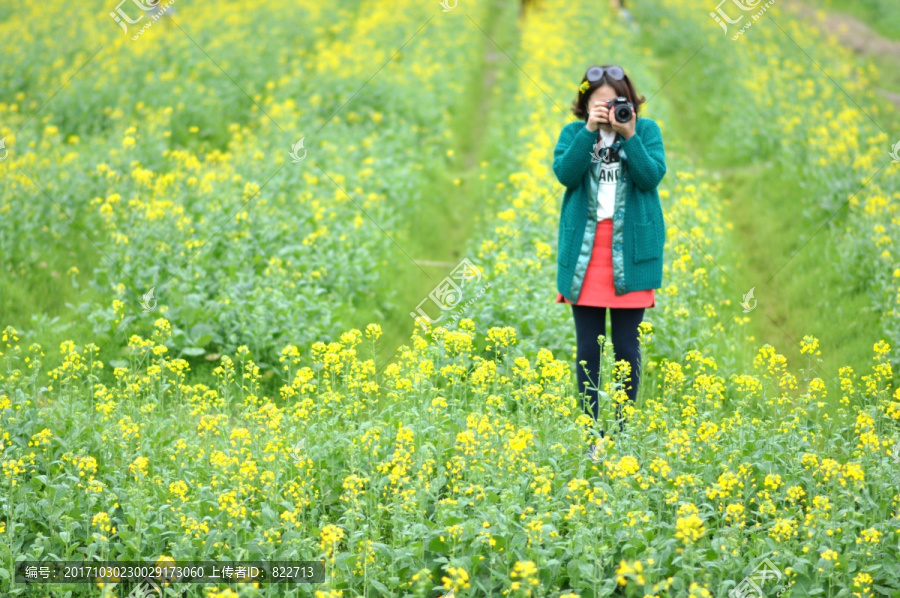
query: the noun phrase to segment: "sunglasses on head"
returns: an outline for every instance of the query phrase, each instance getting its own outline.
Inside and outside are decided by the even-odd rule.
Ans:
[[[613,66],[605,67],[594,66],[587,70],[586,76],[587,80],[592,83],[598,81],[603,78],[604,74],[617,81],[621,81],[625,75],[624,70],[619,66]]]

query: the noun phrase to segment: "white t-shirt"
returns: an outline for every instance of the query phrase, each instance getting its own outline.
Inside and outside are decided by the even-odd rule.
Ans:
[[[615,200],[616,189],[620,174],[620,163],[617,156],[614,161],[609,161],[608,155],[599,165],[598,194],[597,198],[598,202],[597,217],[598,221],[603,220],[608,218],[612,218]],[[607,132],[599,128],[601,139],[601,147],[605,148],[613,144],[616,136],[615,131]]]

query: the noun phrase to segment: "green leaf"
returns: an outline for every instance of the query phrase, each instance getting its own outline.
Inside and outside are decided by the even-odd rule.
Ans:
[[[438,553],[444,553],[449,552],[450,548],[449,545],[438,536],[434,536],[430,541],[428,545],[428,550]]]
[[[593,568],[592,564],[588,562],[581,559],[575,559],[573,562],[575,563],[579,573],[582,577],[590,578],[593,572]],[[570,572],[571,570],[571,562],[570,564]]]
[[[573,586],[578,586],[580,582],[581,578],[581,568],[577,559],[573,559],[568,562],[567,568],[569,577]]]
[[[385,595],[392,595],[388,590],[387,586],[370,577],[368,581],[372,586],[374,588]]]

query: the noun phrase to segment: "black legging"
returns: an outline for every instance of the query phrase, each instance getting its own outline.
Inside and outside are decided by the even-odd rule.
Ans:
[[[598,389],[601,381],[598,376],[601,354],[598,337],[605,334],[606,307],[600,307],[571,305],[575,322],[577,346],[576,362],[579,403],[579,408],[586,413],[593,416],[594,423],[599,417]],[[624,359],[631,365],[630,382],[625,383],[625,391],[632,405],[636,399],[640,376],[640,355],[638,327],[643,318],[645,308],[609,308],[611,316],[612,342],[616,361]],[[617,406],[616,417],[619,423],[620,430],[624,428],[624,420],[621,410],[621,406]],[[585,407],[584,400],[585,393],[589,399],[590,411]],[[584,366],[579,363],[583,360],[588,363]]]

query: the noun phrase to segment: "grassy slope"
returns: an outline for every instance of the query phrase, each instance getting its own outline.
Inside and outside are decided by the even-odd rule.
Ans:
[[[486,99],[491,90],[485,87],[491,65],[484,60],[472,67],[463,100],[451,112],[454,118],[450,124],[452,135],[448,143],[458,157],[453,169],[441,169],[424,164],[430,182],[424,196],[428,198],[415,213],[406,214],[409,240],[400,244],[411,259],[457,264],[464,256],[460,252],[466,240],[477,231],[480,215],[490,213],[491,191],[498,180],[505,180],[507,172],[495,159],[501,154],[493,141],[484,138],[490,113]],[[384,313],[374,308],[361,307],[343,322],[342,329],[363,329],[370,323],[380,323],[384,335],[378,342],[377,366],[379,370],[396,359],[400,345],[408,344],[414,322],[409,314],[454,267],[448,266],[415,265],[398,251],[397,260],[392,264],[376,265],[382,272],[382,280],[397,290],[395,300],[399,310]],[[517,5],[503,0],[492,0],[489,22],[477,24],[502,48],[509,49],[518,46]],[[191,383],[216,384],[212,370],[219,364],[192,360]],[[271,371],[263,376],[263,394],[277,397],[281,383]],[[492,68],[509,71],[517,67],[502,56]],[[494,42],[484,36],[482,57],[495,49]],[[485,169],[479,167],[481,161],[490,162]],[[365,346],[363,358],[370,358]],[[484,182],[479,178],[482,173],[487,174]],[[458,178],[461,184],[452,182]]]
[[[701,118],[702,103],[688,86],[689,71],[702,72],[702,63],[715,58],[701,54],[665,87],[665,99],[683,119],[673,119],[667,143],[672,152],[691,152],[705,167],[720,174],[728,199],[727,219],[735,224],[738,285],[735,291],[736,302],[740,300],[738,290],[756,286],[760,309],[750,320],[758,345],[769,342],[788,357],[790,363],[801,363],[798,342],[804,334],[813,334],[821,340],[823,357],[833,356],[827,373],[834,373],[838,364],[869,365],[872,340],[867,332],[877,327],[877,317],[868,311],[864,290],[845,288],[833,258],[824,260],[831,234],[823,230],[767,285],[774,264],[781,265],[818,227],[818,223],[802,221],[797,181],[777,163],[745,165],[725,156],[705,155],[701,150],[719,130],[718,124]],[[480,160],[491,161],[500,151],[483,138],[490,112],[483,109],[489,89],[485,89],[486,68],[513,70],[515,66],[502,55],[492,68],[485,60],[473,67],[464,104],[453,109],[452,143],[459,158],[453,170],[430,169],[429,202],[423,203],[420,210],[407,216],[411,242],[405,249],[412,258],[456,263],[463,257],[458,250],[477,228],[477,214],[483,211],[494,182],[503,178],[503,171],[493,163],[486,168],[487,182],[480,180]],[[16,279],[0,271],[0,311],[16,328],[27,328],[32,313],[66,317],[65,303],[77,300],[77,293],[64,274],[70,259],[51,246],[43,257],[49,267],[29,270]],[[360,309],[344,328],[363,327],[370,322],[381,322],[385,333],[380,361],[391,356],[398,346],[407,342],[412,321],[408,314],[453,267],[416,266],[401,256],[384,277],[397,287],[399,311],[382,315],[372,309]],[[516,5],[494,0],[490,22],[478,24],[503,48],[516,47]],[[48,328],[34,338],[52,353],[64,338],[87,338],[76,334],[77,322],[70,328]],[[675,72],[689,56],[654,57],[660,75]],[[195,363],[196,381],[209,380],[214,364]],[[494,49],[494,44],[485,36],[483,56]],[[784,235],[785,223],[789,223],[793,235]],[[58,279],[49,275],[54,269],[63,275]],[[650,46],[653,40],[644,37],[640,43]],[[94,252],[82,251],[80,260]]]
[[[12,325],[18,331],[33,330],[27,341],[39,343],[51,360],[63,340],[91,338],[90,328],[78,318],[73,318],[67,304],[76,304],[84,300],[84,293],[97,294],[87,286],[92,268],[98,263],[97,249],[76,226],[70,239],[54,240],[48,237],[40,248],[40,255],[29,256],[38,265],[34,266],[22,264],[16,271],[0,268],[0,326]],[[72,277],[66,273],[73,266],[77,266],[80,273],[74,276],[77,288],[73,284]],[[59,322],[53,323],[54,318],[59,318]]]
[[[492,39],[482,36],[483,60],[472,66],[466,92],[459,105],[453,108],[449,144],[458,158],[453,169],[441,169],[424,164],[430,182],[422,195],[428,198],[415,213],[406,214],[409,242],[398,241],[412,259],[457,264],[462,258],[461,249],[480,224],[479,214],[489,211],[489,200],[496,182],[506,179],[507,172],[497,157],[502,153],[496,143],[484,138],[491,111],[499,108],[489,105],[490,86],[500,71],[512,72],[516,66],[500,53],[492,63],[483,58],[490,53],[498,54],[494,43],[507,50],[518,46],[517,4],[500,0],[491,0],[492,8],[488,22],[478,24]],[[65,272],[77,260],[83,279],[90,271],[90,260],[96,257],[96,248],[79,232],[69,243],[80,247],[73,257],[63,242],[43,247],[40,260],[47,263],[47,268],[24,268],[26,272],[16,275],[0,270],[0,309],[4,322],[20,330],[34,328],[31,317],[36,314],[46,320],[60,317],[59,325],[40,327],[33,339],[44,347],[47,367],[57,364],[58,347],[63,340],[74,339],[80,344],[90,342],[103,346],[105,339],[96,339],[90,329],[73,316],[66,304],[82,301],[85,283],[74,289]],[[384,272],[384,284],[397,290],[398,311],[383,313],[374,308],[361,307],[343,325],[343,329],[364,328],[369,322],[381,323],[384,335],[380,342],[379,367],[396,355],[396,348],[407,343],[414,323],[408,313],[452,270],[454,266],[416,266],[398,251],[398,260],[385,266],[373,264]],[[219,363],[191,358],[192,383],[215,383],[212,371]],[[101,350],[100,359],[106,363],[121,358],[121,338]],[[277,395],[277,380],[267,375],[269,396]],[[490,163],[483,170],[479,165],[482,160]],[[59,279],[50,275],[54,270],[60,274]]]
[[[464,256],[461,252],[466,240],[477,231],[481,214],[489,213],[492,190],[498,181],[505,180],[508,171],[496,160],[501,151],[484,138],[490,114],[501,108],[487,104],[491,89],[485,87],[494,78],[491,69],[510,72],[517,67],[501,54],[492,64],[485,57],[496,50],[494,43],[507,50],[518,46],[517,4],[501,0],[491,0],[491,9],[487,23],[477,23],[490,37],[481,36],[483,50],[481,62],[472,66],[466,92],[460,103],[451,110],[452,115],[450,144],[456,158],[452,169],[440,169],[424,164],[430,183],[424,195],[427,201],[422,202],[417,211],[406,215],[410,241],[404,244],[404,249],[412,259],[448,263],[452,266],[417,266],[399,252],[397,261],[382,268],[385,284],[392,284],[397,290],[397,311],[382,314],[372,309],[359,309],[344,327],[362,329],[369,323],[376,322],[381,324],[385,336],[379,341],[382,353],[380,360],[390,360],[399,346],[408,343],[414,322],[409,314],[455,266]],[[485,160],[490,164],[483,170],[478,164]],[[486,180],[479,179],[483,172]]]
[[[758,306],[750,315],[749,330],[755,338],[756,348],[767,342],[786,357],[791,367],[807,366],[808,358],[800,354],[800,340],[807,334],[819,338],[824,366],[819,368],[820,376],[836,376],[839,365],[852,365],[856,371],[868,371],[874,337],[871,332],[878,329],[878,316],[870,311],[865,290],[850,287],[842,280],[837,255],[830,248],[834,232],[840,230],[846,209],[833,219],[831,226],[816,233],[825,218],[807,219],[802,214],[810,190],[801,188],[794,171],[777,160],[758,159],[749,165],[727,154],[714,155],[703,150],[717,134],[737,134],[723,130],[717,120],[707,117],[708,100],[690,84],[716,57],[701,51],[665,88],[662,94],[681,118],[672,119],[667,144],[677,151],[690,151],[700,167],[721,178],[726,220],[733,223],[736,246],[732,256],[716,257],[717,262],[736,264],[734,292],[735,305],[753,287]],[[651,58],[661,74],[678,72],[693,52]],[[653,48],[652,34],[645,26],[640,43]]]
[[[860,0],[815,0],[812,5],[825,10],[835,16],[847,15],[860,21],[880,36],[890,40],[900,41],[900,4],[893,5],[887,13],[877,5],[877,0],[869,0],[861,2]],[[865,57],[877,67],[879,75],[878,88],[900,95],[900,55],[895,55],[876,53],[871,53]]]
[[[900,10],[893,0],[817,0],[813,3],[819,7],[831,11],[841,12],[851,15],[864,22],[882,36],[891,39],[900,39],[900,21],[896,20],[900,17]],[[887,7],[890,1],[891,6]]]

